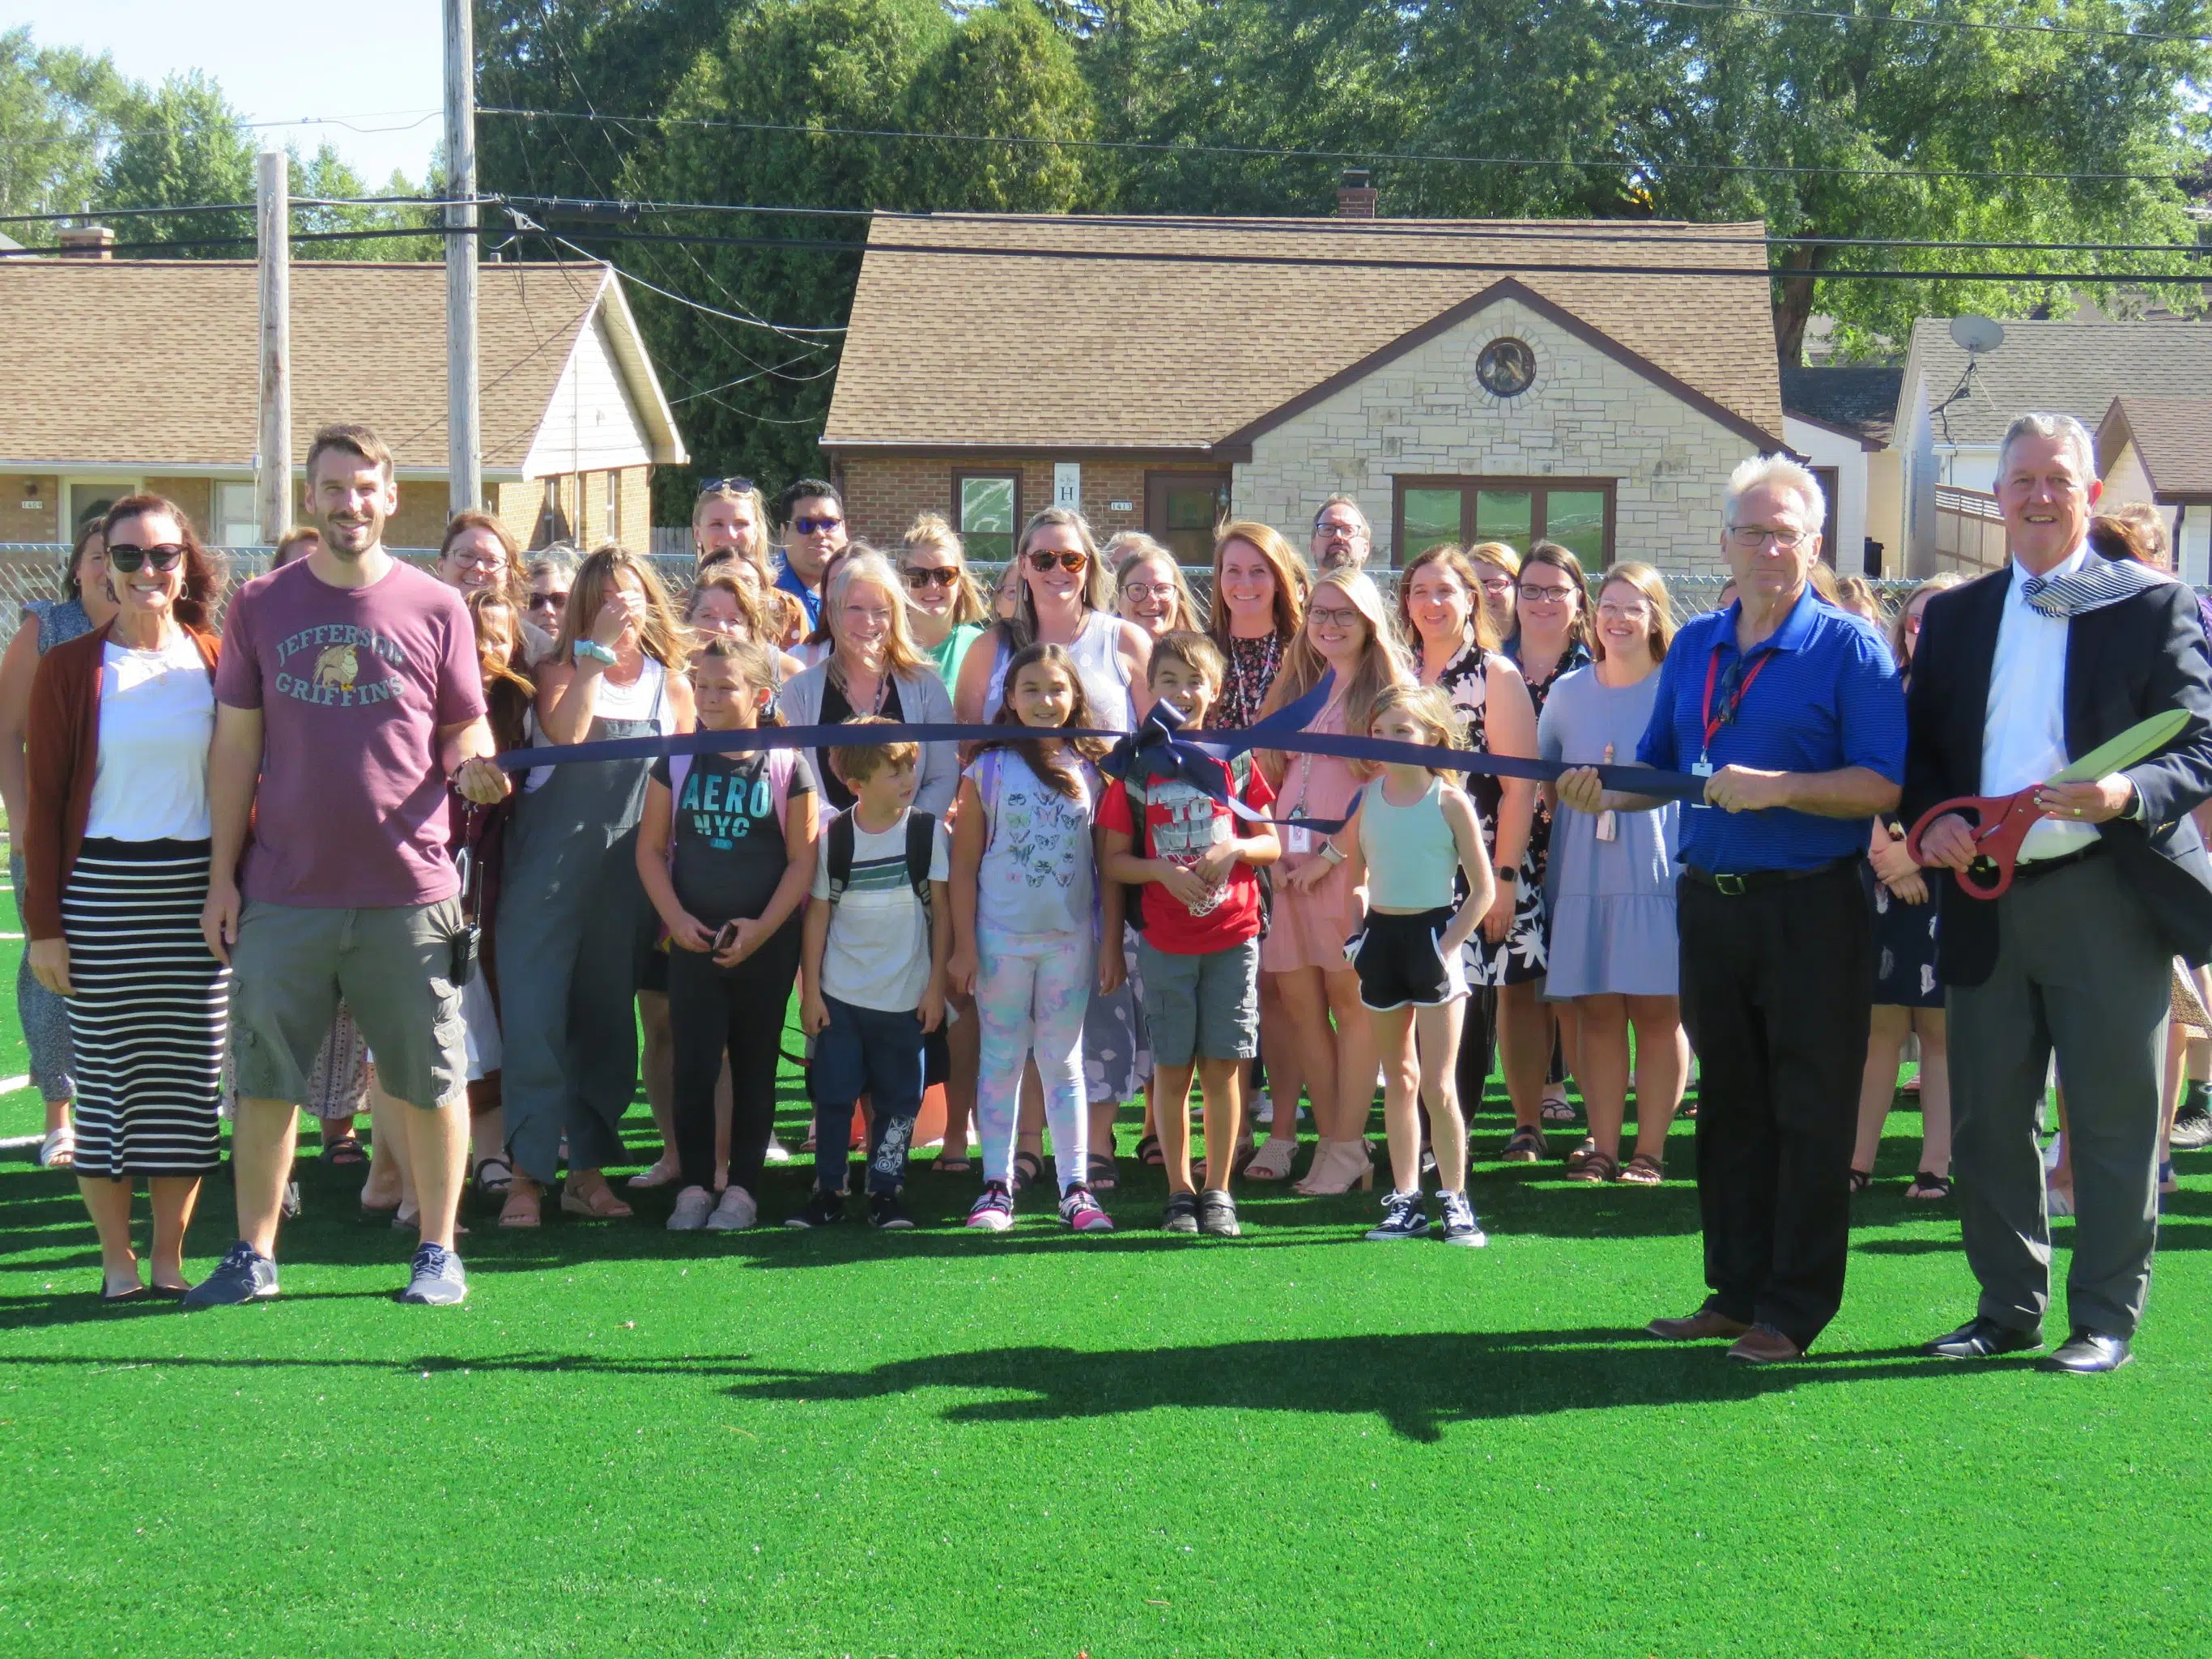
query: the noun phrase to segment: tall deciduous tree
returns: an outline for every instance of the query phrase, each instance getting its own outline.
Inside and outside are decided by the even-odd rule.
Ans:
[[[66,49],[37,47],[27,27],[0,33],[0,215],[78,212],[93,204],[99,191],[102,135],[114,128],[113,114],[125,87],[107,60]],[[15,239],[30,246],[48,245],[55,234],[51,225],[9,226]]]
[[[118,104],[114,116],[118,129],[101,172],[98,205],[105,207],[159,207],[252,202],[255,189],[254,149],[238,116],[214,82],[195,72],[172,77],[157,88],[133,85]],[[176,214],[134,221],[125,240],[187,245],[204,239],[252,235],[251,211]],[[240,258],[239,246],[177,246],[178,253],[220,258]]]

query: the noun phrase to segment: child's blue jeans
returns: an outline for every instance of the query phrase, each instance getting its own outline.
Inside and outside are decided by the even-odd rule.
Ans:
[[[917,1011],[883,1012],[857,1006],[824,996],[830,1020],[817,1038],[811,1072],[811,1092],[816,1103],[815,1184],[821,1188],[842,1192],[849,1156],[850,1124],[854,1104],[864,1093],[871,1098],[872,1116],[866,1189],[872,1194],[896,1192],[902,1183],[924,1085],[924,1035]]]

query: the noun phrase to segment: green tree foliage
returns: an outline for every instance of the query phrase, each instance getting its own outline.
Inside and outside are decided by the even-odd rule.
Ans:
[[[65,49],[36,47],[27,27],[0,32],[0,215],[76,212],[94,203],[100,186],[100,135],[111,128],[124,85],[107,61]],[[4,228],[27,246],[51,245],[54,233],[52,225],[21,225]]]
[[[435,226],[444,222],[438,210],[346,204],[346,199],[370,196],[436,195],[442,192],[442,180],[436,173],[419,185],[396,171],[381,189],[372,191],[328,143],[304,161],[295,151],[290,157],[289,188],[295,204],[291,227],[295,236],[323,232],[356,233],[407,226]],[[370,236],[347,241],[295,243],[295,258],[419,261],[443,258],[444,242],[441,238],[419,235]],[[304,198],[316,198],[333,205],[301,204]]]
[[[115,107],[117,129],[103,164],[96,206],[102,208],[167,207],[194,204],[250,203],[255,195],[254,144],[215,82],[195,72],[173,76],[158,88],[131,85]],[[220,258],[239,258],[236,246],[203,247],[188,245],[204,239],[252,236],[252,215],[233,211],[179,214],[135,220],[118,240],[177,244],[179,254]]]

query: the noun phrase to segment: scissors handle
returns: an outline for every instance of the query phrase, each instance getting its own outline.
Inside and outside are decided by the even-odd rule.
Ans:
[[[1940,802],[1922,815],[1905,837],[1908,854],[1919,861],[1921,837],[1937,818],[1954,812],[1972,820],[1977,854],[1966,871],[1954,872],[1960,890],[1978,899],[1994,900],[2006,892],[2013,883],[2020,848],[2031,827],[2047,814],[2035,804],[2035,787],[2006,797],[1960,797]]]

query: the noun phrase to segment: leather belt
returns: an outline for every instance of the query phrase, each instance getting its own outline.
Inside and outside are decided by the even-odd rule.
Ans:
[[[1739,872],[1711,872],[1685,864],[1683,875],[1727,896],[1741,896],[1754,892],[1827,876],[1855,865],[1859,855],[1852,854],[1811,868],[1764,870]]]
[[[2081,862],[2106,851],[2106,842],[2101,838],[2069,852],[2052,858],[2018,862],[2014,868],[2014,882],[2040,877]]]

